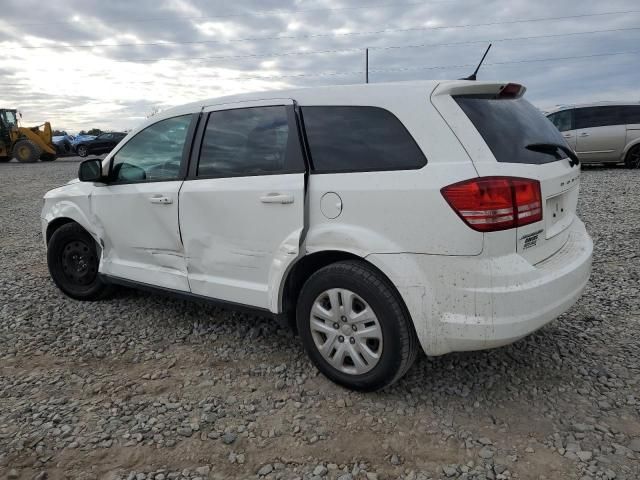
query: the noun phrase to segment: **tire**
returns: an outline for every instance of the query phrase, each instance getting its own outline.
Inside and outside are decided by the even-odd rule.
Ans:
[[[79,300],[95,300],[105,297],[111,290],[109,286],[103,282],[98,274],[99,260],[95,240],[77,223],[72,222],[63,225],[54,232],[48,244],[47,259],[50,274],[57,287],[69,297]]]
[[[40,158],[41,161],[46,162],[55,161],[57,158],[57,156],[53,154],[45,153],[43,153]]]
[[[640,168],[640,144],[632,148],[628,153],[625,159],[625,166],[630,169],[636,169]]]
[[[33,142],[26,139],[16,142],[13,149],[13,154],[17,160],[23,163],[32,163],[37,161],[40,157],[42,153],[41,149]]]
[[[5,163],[10,161],[12,157],[0,156],[0,163]]]
[[[89,151],[87,146],[85,145],[80,145],[76,147],[76,151],[79,156],[83,158],[87,157],[89,155]]]
[[[374,268],[361,261],[347,261],[332,264],[317,271],[304,284],[297,303],[296,314],[297,327],[305,350],[318,369],[333,382],[354,390],[373,391],[387,387],[402,377],[412,365],[418,352],[418,340],[408,312],[394,286]],[[361,335],[366,331],[368,335]]]

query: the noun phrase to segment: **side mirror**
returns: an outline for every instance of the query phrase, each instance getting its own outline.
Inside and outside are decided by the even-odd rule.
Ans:
[[[81,182],[97,182],[103,180],[102,169],[102,161],[98,159],[93,159],[89,160],[86,160],[80,163],[78,177]]]

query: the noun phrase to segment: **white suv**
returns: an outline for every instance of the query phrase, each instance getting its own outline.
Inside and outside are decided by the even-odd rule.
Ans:
[[[47,193],[41,218],[50,272],[56,285],[69,296],[83,300],[102,298],[112,284],[139,287],[250,309],[288,322],[297,330],[312,361],[331,380],[354,389],[375,390],[393,383],[409,369],[420,347],[429,355],[495,347],[511,343],[538,329],[572,306],[588,282],[593,244],[576,212],[580,172],[577,159],[553,125],[524,98],[521,85],[464,81],[433,81],[315,88],[237,96],[194,103],[155,115],[126,137],[106,159],[82,162],[77,180]]]

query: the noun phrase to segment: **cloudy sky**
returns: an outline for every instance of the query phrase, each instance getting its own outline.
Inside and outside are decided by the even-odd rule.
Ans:
[[[528,98],[543,110],[556,104],[603,100],[640,100],[640,3],[636,0],[508,0],[369,0],[239,0],[232,2],[217,0],[117,0],[102,1],[60,0],[52,2],[25,0],[0,0],[0,106],[21,109],[25,126],[49,120],[57,127],[71,132],[87,128],[130,129],[156,108],[163,109],[193,100],[249,91],[313,85],[359,83],[364,80],[364,48],[370,47],[370,81],[459,78],[471,72],[489,41],[495,43],[478,78],[517,81],[528,86]]]

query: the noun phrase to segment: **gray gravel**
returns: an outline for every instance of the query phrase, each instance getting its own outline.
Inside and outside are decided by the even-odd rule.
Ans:
[[[34,479],[211,479],[215,478],[310,479],[628,479],[640,479],[640,302],[639,298],[640,172],[616,168],[591,168],[583,171],[580,212],[596,242],[593,277],[584,296],[570,312],[535,334],[507,348],[428,359],[422,356],[403,380],[385,392],[361,395],[337,387],[316,373],[294,336],[266,319],[129,290],[120,290],[113,299],[96,303],[79,303],[64,297],[49,280],[39,222],[42,193],[76,176],[76,158],[45,164],[1,164],[0,173],[0,478]]]

